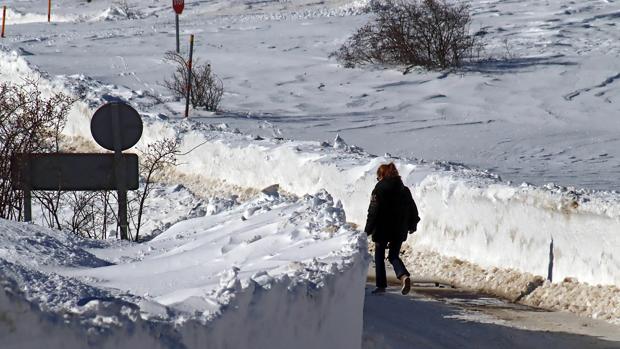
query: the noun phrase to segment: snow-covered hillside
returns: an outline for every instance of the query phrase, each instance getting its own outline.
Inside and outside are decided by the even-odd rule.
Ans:
[[[373,153],[455,162],[493,171],[506,180],[544,185],[549,182],[580,188],[617,190],[620,161],[616,99],[618,95],[618,61],[617,2],[590,0],[569,3],[562,0],[542,1],[471,1],[473,28],[487,44],[483,57],[491,58],[455,72],[414,72],[405,76],[398,70],[373,67],[366,69],[344,69],[327,56],[370,17],[361,10],[366,1],[188,1],[181,19],[182,48],[187,51],[189,33],[196,34],[196,58],[211,61],[216,73],[223,79],[226,91],[222,105],[223,112],[216,115],[202,114],[212,122],[224,122],[249,133],[303,140],[331,140],[339,133],[347,140]],[[165,51],[174,49],[174,17],[167,1],[127,1],[142,19],[95,20],[115,6],[113,2],[62,0],[53,2],[53,13],[58,16],[82,16],[75,22],[12,24],[10,18],[6,37],[1,44],[29,55],[27,59],[53,75],[82,75],[102,81],[106,86],[127,86],[129,90],[157,96],[168,94],[160,84],[173,68],[162,61]],[[5,1],[13,12],[44,14],[40,1]],[[181,105],[144,102],[143,112],[161,113],[180,112]]]

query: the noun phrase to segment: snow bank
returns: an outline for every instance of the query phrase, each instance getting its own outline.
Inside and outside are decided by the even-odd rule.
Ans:
[[[6,25],[9,26],[19,24],[47,22],[47,14],[28,13],[13,9],[7,5],[6,18]],[[58,22],[71,22],[77,20],[79,16],[73,16],[59,15],[52,12],[52,21],[57,23]],[[41,4],[41,9],[46,8],[46,5]]]
[[[41,92],[43,96],[49,96],[54,93],[61,92],[72,95],[74,95],[64,87],[62,80],[52,78],[46,74],[32,68],[24,58],[19,55],[14,51],[7,52],[0,49],[0,81],[22,84],[26,81],[30,81],[35,82],[37,87]],[[74,136],[91,139],[90,132],[90,119],[94,111],[85,102],[77,101],[73,106],[68,115],[68,120],[65,131],[66,135]]]
[[[372,157],[354,148],[315,143],[268,140],[254,141],[250,136],[206,130],[206,125],[176,126],[181,132],[184,149],[201,149],[177,169],[183,173],[200,173],[207,178],[217,178],[241,187],[258,187],[278,182],[286,192],[302,193],[324,187],[342,202],[349,220],[359,225],[364,224],[369,195],[375,181],[375,171],[379,164],[395,160],[408,186],[412,185],[422,216],[419,232],[407,242],[418,251],[432,252],[477,264],[482,279],[475,283],[463,281],[462,286],[481,288],[489,292],[519,296],[529,288],[531,282],[550,278],[554,283],[542,285],[553,289],[539,295],[535,293],[523,301],[556,309],[568,310],[613,321],[618,318],[617,290],[620,285],[620,257],[613,252],[620,250],[619,221],[620,200],[616,193],[577,191],[550,185],[546,187],[511,186],[486,173],[444,164],[428,164],[386,157]],[[565,278],[570,279],[579,297],[568,299],[562,292]],[[456,266],[450,270],[452,279],[463,279],[467,274]],[[594,298],[588,299],[589,292],[594,292],[597,284],[608,286]],[[510,270],[507,276],[491,277],[500,270]]]
[[[522,272],[515,269],[493,267],[483,268],[478,265],[453,257],[446,257],[418,246],[406,250],[404,260],[413,276],[425,279],[433,279],[465,289],[473,290],[477,292],[497,295],[509,300],[540,308],[552,310],[568,311],[597,319],[602,319],[615,324],[620,324],[620,288],[610,285],[605,286],[599,285],[595,286],[577,282],[570,278],[554,283],[545,280],[540,276]]]
[[[37,347],[47,345],[70,348],[93,346],[104,348],[130,348],[151,346],[157,348],[200,348],[207,345],[211,348],[303,348],[326,347],[359,348],[361,344],[365,276],[369,259],[365,238],[346,224],[343,209],[325,192],[299,199],[280,195],[274,190],[253,200],[215,215],[186,220],[173,226],[153,240],[142,244],[131,244],[126,242],[82,240],[62,232],[53,231],[30,224],[0,221],[0,284],[0,334],[6,348]]]
[[[620,207],[617,196],[581,193],[554,187],[538,188],[528,186],[514,187],[499,183],[479,183],[456,176],[442,176],[434,175],[427,178],[418,185],[415,191],[419,206],[424,215],[420,229],[422,233],[412,242],[415,246],[473,262],[485,267],[512,268],[558,281],[571,277],[587,283],[620,286],[620,257],[616,252],[620,250]]]
[[[333,1],[323,1],[319,2],[302,0],[298,0],[291,4],[281,1],[257,1],[253,3],[249,1],[215,1],[208,5],[195,9],[194,15],[203,16],[209,14],[217,14],[216,20],[227,24],[236,23],[253,23],[269,21],[281,21],[304,20],[321,17],[333,17],[356,16],[368,13],[368,0],[344,1],[337,0]]]
[[[100,14],[93,17],[90,21],[115,21],[131,19],[139,19],[146,17],[140,11],[134,8],[128,7],[124,8],[117,6],[113,6],[107,8]]]
[[[619,219],[619,199],[616,193],[578,191],[554,186],[536,187],[525,185],[517,187],[503,183],[494,175],[447,164],[428,164],[386,157],[373,157],[345,144],[341,139],[333,145],[316,143],[269,140],[256,141],[250,136],[211,130],[207,126],[182,123],[173,127],[179,130],[185,149],[197,149],[178,169],[181,173],[200,173],[207,178],[215,178],[242,187],[259,187],[274,183],[280,184],[284,190],[299,194],[324,187],[342,202],[349,220],[359,225],[364,225],[370,190],[374,186],[376,168],[382,163],[395,160],[405,180],[412,187],[422,215],[419,231],[407,243],[417,251],[424,252],[419,258],[433,252],[458,261],[447,265],[438,263],[424,277],[439,277],[462,286],[482,290],[550,309],[566,310],[614,322],[620,320],[620,303],[618,299],[620,280],[620,257],[613,252],[620,250]],[[467,269],[464,264],[465,260],[476,267]],[[417,267],[418,261],[412,260],[410,264]],[[542,282],[549,277],[554,283]]]
[[[620,286],[620,256],[613,252],[620,250],[620,202],[616,194],[579,192],[554,187],[540,188],[528,186],[516,187],[501,183],[496,179],[449,171],[444,168],[396,160],[405,181],[414,187],[415,197],[422,213],[420,232],[411,244],[449,256],[457,257],[487,267],[511,268],[560,281],[569,276],[588,283]],[[246,136],[209,131],[200,125],[178,125],[184,150],[195,149],[177,170],[182,173],[198,173],[207,178],[217,178],[241,187],[261,187],[276,183],[280,184],[284,190],[301,195],[324,188],[342,202],[349,220],[359,225],[364,224],[370,192],[375,183],[375,171],[379,164],[394,160],[383,157],[371,157],[363,153],[347,152],[311,142],[252,141]],[[170,126],[156,125],[160,130]]]
[[[24,294],[14,282],[0,278],[0,335],[3,341],[3,348],[9,349],[42,347],[75,349],[88,347],[107,348],[204,348],[206,344],[210,348],[313,348],[317,347],[360,348],[362,323],[363,295],[351,295],[351,283],[360,282],[361,270],[334,275],[333,286],[310,290],[306,285],[288,286],[285,279],[268,289],[252,286],[239,293],[224,314],[206,324],[196,320],[190,320],[177,325],[172,323],[142,319],[137,305],[112,298],[91,301],[84,306],[81,315],[44,311],[35,303],[28,301]]]

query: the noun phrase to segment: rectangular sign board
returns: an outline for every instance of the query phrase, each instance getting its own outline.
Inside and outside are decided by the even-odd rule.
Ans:
[[[11,165],[11,179],[13,188],[19,190],[30,189],[28,190],[73,191],[117,190],[117,186],[115,177],[114,154],[48,153],[50,154],[19,154],[12,158]],[[135,190],[139,188],[138,156],[134,154],[123,154],[125,180],[128,190]]]

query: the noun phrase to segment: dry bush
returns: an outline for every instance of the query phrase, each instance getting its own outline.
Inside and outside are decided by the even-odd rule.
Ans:
[[[65,223],[67,228],[73,233],[84,237],[95,238],[97,229],[95,225],[97,212],[94,200],[97,196],[97,192],[87,192],[81,191],[79,192],[71,192],[67,193],[66,198],[71,213]]]
[[[372,1],[369,8],[375,15],[375,19],[361,28],[340,48],[331,54],[347,68],[365,64],[378,64],[414,66],[422,66],[429,69],[442,69],[459,66],[474,54],[479,45],[475,37],[469,34],[469,26],[471,22],[468,4],[451,4],[444,0],[388,0],[384,1]]]
[[[74,101],[71,97],[62,93],[57,93],[45,98],[37,86],[37,81],[27,79],[25,82],[17,84],[6,82],[0,83],[0,218],[17,220],[22,219],[22,192],[12,190],[10,176],[10,163],[13,156],[18,153],[35,153],[55,152],[59,150],[60,133],[65,125],[68,113]]]
[[[62,229],[63,225],[60,216],[61,204],[65,202],[65,193],[61,191],[37,191],[32,193],[33,199],[37,201],[41,207],[42,211],[42,217],[48,227],[56,229]]]
[[[223,94],[223,82],[212,71],[211,64],[201,64],[198,60],[194,60],[191,68],[192,73],[190,102],[193,108],[203,107],[208,111],[217,111],[220,102]],[[189,62],[181,55],[175,52],[167,52],[163,60],[173,63],[176,66],[175,71],[170,79],[164,80],[163,85],[177,97],[182,98],[186,98],[188,81]]]
[[[172,167],[176,166],[177,156],[179,149],[179,143],[174,139],[170,139],[166,138],[152,143],[147,146],[146,150],[140,152],[140,175],[143,180],[143,187],[137,192],[135,198],[129,202],[129,219],[132,223],[135,233],[133,236],[133,241],[139,241],[140,232],[145,205],[146,201],[152,190],[152,186],[154,179],[163,174],[164,171]]]

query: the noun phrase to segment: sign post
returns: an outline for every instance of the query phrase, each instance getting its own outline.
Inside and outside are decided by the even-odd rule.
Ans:
[[[23,193],[24,222],[31,222],[32,220],[31,189],[32,188],[30,178],[27,178],[23,183],[23,188],[22,186]],[[28,163],[25,167],[26,173],[30,173],[30,164]]]
[[[141,136],[143,127],[141,119],[137,111],[128,105],[123,103],[113,102],[100,107],[95,113],[91,122],[91,132],[98,144],[107,149],[114,151],[114,170],[116,181],[116,187],[119,207],[118,212],[119,226],[122,240],[128,240],[127,193],[127,185],[124,170],[126,167],[122,151],[130,148],[137,143]]]
[[[176,32],[176,53],[180,53],[180,47],[179,28],[179,15],[182,14],[184,7],[184,0],[173,0],[173,8],[175,12]]]
[[[175,14],[176,32],[176,53],[179,54],[180,52],[180,46],[179,27],[179,13]]]
[[[120,113],[118,104],[112,104],[112,126],[114,141],[114,161],[115,175],[117,179],[117,192],[119,208],[118,212],[120,231],[121,229],[121,239],[126,240],[128,239],[128,228],[127,205],[127,187],[125,181],[125,177],[123,174],[124,163],[122,155],[122,147],[121,142],[122,142],[120,126]]]
[[[134,190],[139,188],[139,168],[137,154],[123,154],[122,151],[133,147],[141,137],[143,126],[141,118],[135,109],[126,104],[118,102],[114,102],[103,105],[96,111],[91,121],[91,132],[96,142],[106,149],[114,151],[114,154],[103,154],[91,153],[83,154],[69,153],[29,154],[17,154],[11,160],[11,184],[14,189],[23,191],[24,203],[24,221],[32,221],[31,206],[31,190],[54,190],[77,191],[117,190],[118,196],[118,224],[121,234],[121,239],[128,239],[127,200],[127,190]]]
[[[188,66],[188,70],[187,91],[186,100],[185,117],[187,118],[189,115],[189,107],[191,95],[192,81],[192,66],[193,54],[194,40],[194,36],[193,33],[190,37],[190,48]]]
[[[51,22],[51,0],[48,0],[48,22]]]

